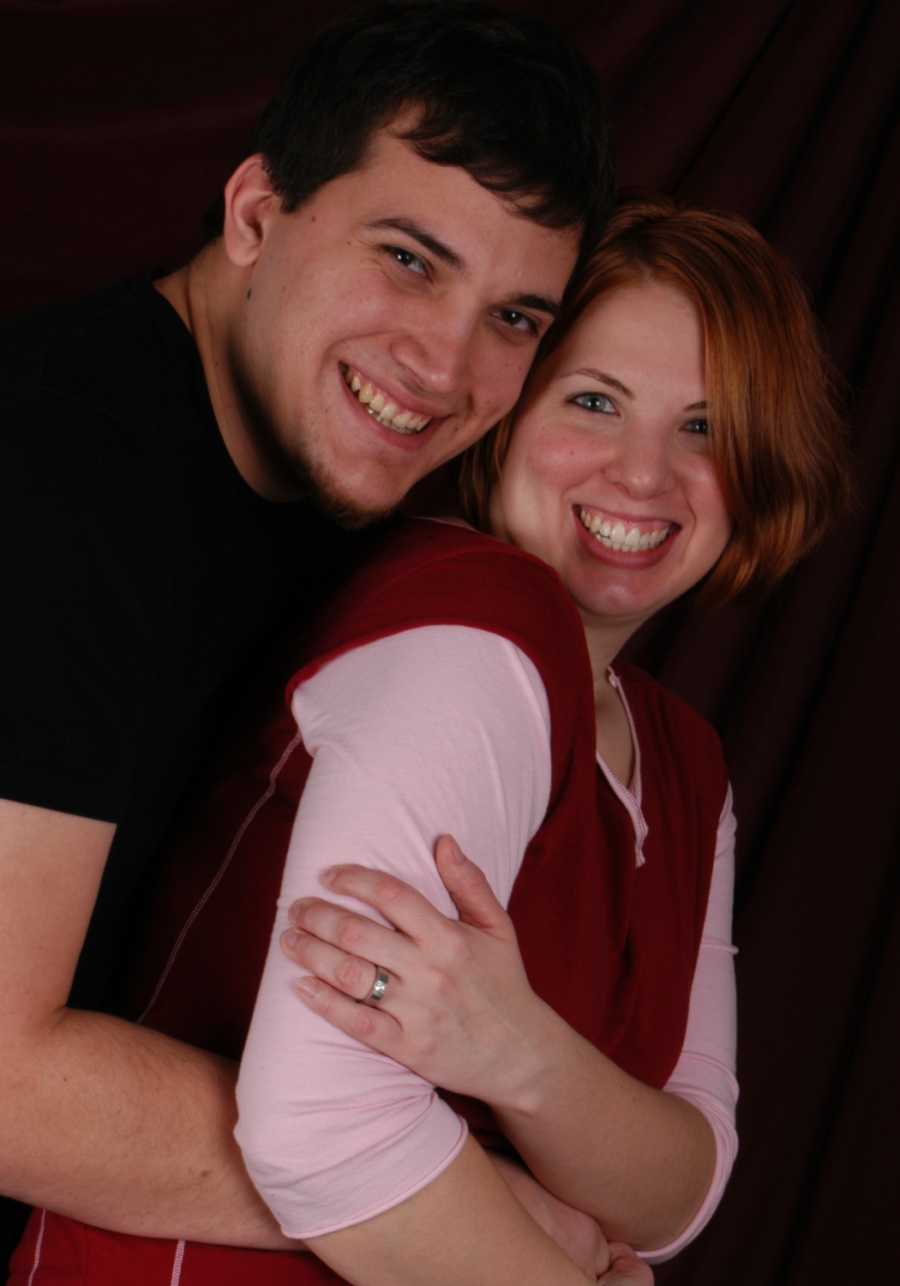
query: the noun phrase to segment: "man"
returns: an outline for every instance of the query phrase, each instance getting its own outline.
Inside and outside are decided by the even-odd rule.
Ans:
[[[230,683],[285,611],[309,606],[339,533],[388,513],[417,481],[479,437],[515,400],[583,244],[595,235],[611,194],[604,128],[590,71],[542,25],[465,4],[388,5],[326,33],[300,62],[262,120],[258,149],[227,182],[222,231],[188,266],[152,287],[135,284],[8,336],[2,463],[8,563],[0,818],[3,997],[0,1013],[0,1191],[112,1229],[262,1247],[284,1242],[246,1178],[232,1139],[234,1067],[102,1012],[141,882]]]

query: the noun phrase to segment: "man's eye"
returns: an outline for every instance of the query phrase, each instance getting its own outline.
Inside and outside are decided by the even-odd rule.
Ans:
[[[685,430],[689,433],[698,435],[709,436],[710,432],[708,421],[702,417],[688,421],[684,426]]]
[[[498,314],[502,322],[510,328],[524,334],[537,337],[540,333],[540,328],[534,318],[515,309],[501,309]]]
[[[398,264],[412,272],[424,276],[428,276],[428,267],[425,261],[419,256],[405,248],[394,246],[386,246],[386,251]]]
[[[603,393],[591,392],[576,395],[569,399],[571,403],[591,412],[606,414],[615,414],[617,408],[612,400]]]

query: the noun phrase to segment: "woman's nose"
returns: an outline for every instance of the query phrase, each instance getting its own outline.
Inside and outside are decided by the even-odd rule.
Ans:
[[[670,445],[665,435],[629,426],[620,437],[616,450],[607,467],[606,473],[610,480],[632,497],[646,499],[663,493],[670,488],[672,477],[672,465]]]

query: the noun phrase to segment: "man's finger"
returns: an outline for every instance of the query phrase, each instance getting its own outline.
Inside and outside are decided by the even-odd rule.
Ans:
[[[491,932],[499,932],[507,928],[509,923],[506,911],[498,901],[480,867],[465,856],[452,836],[444,835],[439,838],[435,847],[435,860],[440,877],[458,910],[461,922]]]
[[[605,1286],[653,1286],[654,1278],[652,1269],[633,1252],[630,1247],[621,1243],[610,1243],[609,1250],[611,1259],[610,1268],[597,1278],[597,1282]]]

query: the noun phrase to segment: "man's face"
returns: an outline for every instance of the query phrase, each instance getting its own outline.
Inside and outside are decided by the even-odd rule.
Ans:
[[[328,508],[353,525],[392,510],[417,481],[482,436],[517,400],[540,338],[549,325],[576,259],[578,231],[547,229],[521,216],[460,169],[429,163],[388,129],[376,133],[361,167],[326,184],[294,212],[284,213],[276,196],[248,198],[242,211],[257,237],[244,261],[245,286],[227,344],[224,378],[237,429],[257,454],[257,489],[274,497],[298,494],[312,485]]]

